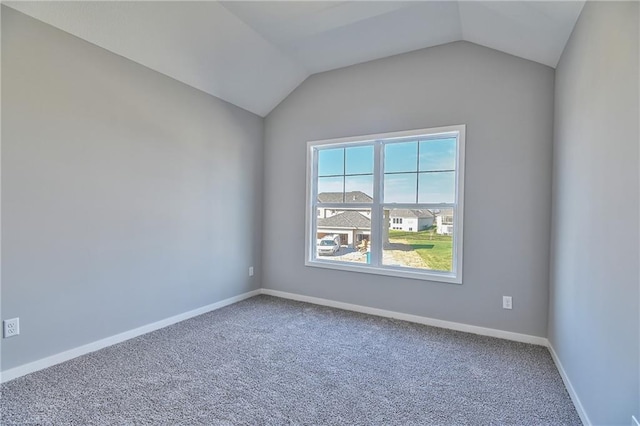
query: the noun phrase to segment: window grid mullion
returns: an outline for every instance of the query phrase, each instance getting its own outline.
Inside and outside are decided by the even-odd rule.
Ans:
[[[419,199],[419,164],[420,148],[420,144],[418,140],[416,140],[417,149],[416,166],[416,191],[415,198],[416,204],[418,203]]]
[[[342,201],[346,203],[346,148],[343,148],[343,182],[342,191]]]
[[[437,173],[448,172],[455,172],[455,169],[444,169],[442,170],[429,170],[419,171],[416,173],[421,174]],[[407,171],[401,171],[399,172],[386,172],[383,174],[388,175],[406,174],[409,173],[415,173],[417,172]],[[323,177],[334,177],[330,175],[326,175],[328,176],[320,176]],[[333,175],[336,176],[342,176],[340,175]],[[355,174],[352,176],[356,176]]]
[[[313,172],[311,182],[311,191],[312,195],[311,204],[311,209],[312,233],[309,244],[310,248],[311,256],[314,261],[317,257],[316,243],[317,237],[317,209],[318,187],[317,183],[318,169],[318,149],[314,148],[312,152],[313,166]]]
[[[374,203],[324,203],[318,202],[315,206],[319,208],[352,210],[355,209],[369,209],[373,208]]]
[[[388,209],[429,209],[427,210],[440,209],[454,208],[457,206],[456,203],[444,203],[440,204],[420,203],[381,203],[382,207]]]
[[[381,208],[382,193],[383,187],[381,162],[382,152],[380,140],[374,143],[374,168],[373,172],[374,178],[373,201],[371,222],[370,239],[370,265],[377,266],[381,265],[382,250],[383,212]]]

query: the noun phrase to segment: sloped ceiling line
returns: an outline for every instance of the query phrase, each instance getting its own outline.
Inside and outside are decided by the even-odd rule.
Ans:
[[[155,2],[97,1],[10,1],[3,4],[152,69],[264,117],[303,81],[312,74],[450,42],[465,40],[550,66],[555,67],[584,4],[583,0],[545,2],[523,1],[496,2],[486,1],[309,1]]]

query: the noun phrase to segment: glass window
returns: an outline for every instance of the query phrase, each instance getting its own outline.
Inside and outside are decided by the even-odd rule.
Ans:
[[[456,283],[462,283],[462,251],[464,159],[465,125],[434,129],[426,129],[343,140],[309,142],[309,160],[308,208],[317,214],[310,214],[307,232],[307,265],[312,266]]]

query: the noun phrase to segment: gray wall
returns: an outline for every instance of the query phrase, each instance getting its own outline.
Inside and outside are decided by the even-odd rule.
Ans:
[[[267,117],[265,123],[265,147],[263,287],[435,318],[546,337],[548,292],[554,69],[466,42],[457,42],[315,75],[309,78]],[[323,269],[304,266],[305,172],[306,141],[312,140],[449,125],[467,124],[464,237],[464,283],[460,285],[404,279]],[[514,310],[502,310],[502,295],[513,295]]]
[[[3,6],[2,20],[2,318],[21,317],[21,335],[2,341],[2,366],[3,370],[261,287],[257,276],[249,279],[247,269],[252,264],[260,271],[262,148],[263,119]]]
[[[549,323],[549,337],[591,421],[595,424],[630,424],[632,413],[640,420],[639,365],[639,271],[638,267],[639,213],[638,205],[639,185],[639,134],[638,3],[587,2],[562,57],[556,72],[552,257]]]

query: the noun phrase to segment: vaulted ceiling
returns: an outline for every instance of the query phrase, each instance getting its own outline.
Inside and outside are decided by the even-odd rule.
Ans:
[[[388,2],[352,1],[329,2],[319,1],[148,2],[106,1],[74,1],[70,2],[2,2],[8,6],[120,55],[264,117],[305,79],[312,74],[453,41],[465,40],[550,66],[555,67],[583,6],[584,1],[554,1],[546,2],[524,1],[392,1]]]

